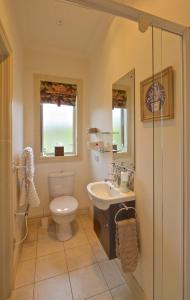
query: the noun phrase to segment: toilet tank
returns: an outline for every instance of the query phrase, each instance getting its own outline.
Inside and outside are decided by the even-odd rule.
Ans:
[[[61,171],[61,172],[50,173],[48,177],[48,181],[49,193],[51,199],[64,195],[71,195],[73,194],[74,182],[74,173],[70,172],[65,172]]]

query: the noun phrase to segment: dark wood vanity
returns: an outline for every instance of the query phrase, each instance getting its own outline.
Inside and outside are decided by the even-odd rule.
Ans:
[[[116,226],[114,219],[116,214],[119,209],[123,207],[122,204],[111,204],[108,210],[102,210],[94,206],[94,230],[103,247],[109,258],[109,259],[113,259],[116,258],[116,244],[115,240]],[[131,209],[127,211],[125,210],[121,211],[117,217],[117,220],[121,220],[134,217],[135,215],[135,211]],[[135,200],[130,201],[124,202],[128,207],[135,207]]]

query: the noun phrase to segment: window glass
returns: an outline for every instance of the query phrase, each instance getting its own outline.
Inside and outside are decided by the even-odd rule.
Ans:
[[[54,146],[64,146],[64,154],[76,154],[75,137],[75,112],[76,106],[63,105],[59,106],[57,104],[41,103],[42,109],[42,144],[41,142],[42,150],[43,155],[54,155]]]
[[[119,108],[114,108],[112,111],[112,115],[113,133],[114,131],[113,138],[113,145],[117,145],[117,151],[120,152],[127,152],[127,139],[128,141],[127,132],[127,109]]]

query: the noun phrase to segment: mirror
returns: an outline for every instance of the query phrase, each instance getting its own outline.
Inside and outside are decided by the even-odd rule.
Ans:
[[[129,166],[134,167],[135,163],[135,155],[134,151],[135,137],[135,110],[134,112],[135,106],[135,70],[133,69],[125,75],[116,81],[112,86],[112,119],[113,141],[112,139],[113,147],[113,151],[114,159],[125,161]]]

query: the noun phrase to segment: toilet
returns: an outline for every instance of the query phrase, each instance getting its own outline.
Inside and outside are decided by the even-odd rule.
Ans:
[[[77,199],[72,196],[73,192],[74,182],[74,173],[70,172],[58,172],[54,173],[50,173],[48,177],[48,181],[50,200],[49,208],[53,219],[56,225],[56,235],[58,240],[63,241],[70,239],[72,237],[72,233],[71,222],[75,219],[78,208],[78,203]]]

